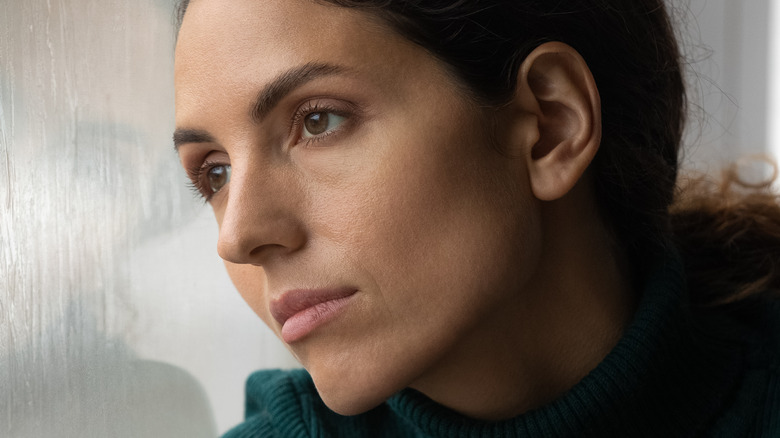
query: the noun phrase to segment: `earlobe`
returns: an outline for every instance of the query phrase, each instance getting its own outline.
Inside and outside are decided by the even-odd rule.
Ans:
[[[535,116],[536,125],[533,136],[515,136],[515,144],[522,145],[527,162],[531,187],[534,194],[540,200],[549,201],[561,198],[575,186],[596,154],[601,140],[601,111],[599,94],[590,70],[582,57],[570,46],[557,42],[542,44],[526,58],[519,70],[517,90],[513,106],[521,111],[524,117],[515,117],[517,135],[528,129],[528,115]]]

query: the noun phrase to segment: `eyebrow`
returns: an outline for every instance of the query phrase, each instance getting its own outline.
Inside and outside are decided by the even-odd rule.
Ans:
[[[176,129],[173,136],[174,149],[177,153],[181,145],[192,143],[204,143],[215,142],[215,140],[208,131],[189,129]]]
[[[275,108],[282,99],[296,89],[313,80],[345,72],[347,69],[341,66],[323,63],[308,63],[281,73],[260,91],[252,105],[249,115],[254,124],[258,124]],[[177,152],[181,145],[189,143],[202,143],[215,142],[214,138],[207,131],[190,129],[176,129],[173,135],[174,148]]]
[[[303,65],[289,70],[279,75],[258,93],[257,97],[251,111],[250,115],[254,123],[260,123],[283,98],[294,90],[313,80],[332,75],[343,73],[346,69],[343,67],[331,64],[317,63],[308,63]]]

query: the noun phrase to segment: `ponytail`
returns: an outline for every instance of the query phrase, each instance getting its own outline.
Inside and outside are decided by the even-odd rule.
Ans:
[[[673,239],[681,254],[685,265],[692,304],[698,306],[713,306],[733,303],[757,296],[771,296],[780,299],[780,196],[772,192],[771,185],[777,174],[778,166],[773,164],[775,175],[767,181],[757,184],[749,184],[740,178],[736,163],[724,171],[721,179],[718,183],[704,177],[694,177],[684,182],[670,208],[670,217]]]

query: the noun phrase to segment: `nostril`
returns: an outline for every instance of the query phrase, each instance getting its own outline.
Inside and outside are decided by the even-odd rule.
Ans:
[[[256,247],[249,252],[249,257],[256,258],[261,256],[265,253],[273,252],[278,251],[284,249],[283,245],[275,244],[266,244]]]
[[[272,243],[260,245],[248,251],[248,263],[258,265],[262,265],[267,259],[284,255],[290,253],[300,251],[303,245]]]

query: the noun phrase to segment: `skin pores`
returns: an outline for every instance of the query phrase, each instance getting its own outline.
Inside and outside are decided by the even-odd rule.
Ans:
[[[291,291],[357,290],[327,321],[287,346],[311,374],[325,403],[340,414],[355,414],[369,409],[404,387],[432,389],[484,367],[479,362],[509,360],[501,350],[521,328],[527,287],[537,269],[541,235],[538,202],[531,195],[524,156],[492,143],[482,122],[483,116],[436,58],[359,12],[303,0],[197,0],[190,5],[181,30],[176,51],[176,128],[197,133],[179,144],[180,161],[191,174],[199,168],[230,165],[230,180],[209,199],[220,226],[218,250],[238,291],[275,334],[281,335],[282,325],[270,315],[270,304]],[[260,116],[252,113],[259,95],[292,70],[297,72],[294,88],[285,89]],[[329,117],[324,130],[309,138],[313,118]]]

